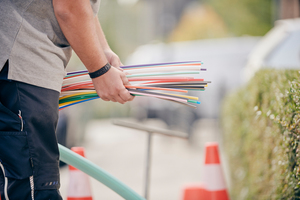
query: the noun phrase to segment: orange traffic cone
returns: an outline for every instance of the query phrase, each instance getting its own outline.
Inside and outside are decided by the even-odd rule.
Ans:
[[[222,169],[220,162],[220,159],[218,149],[218,143],[207,143],[206,145],[205,162],[203,170],[203,183],[206,190],[206,198],[204,199],[211,200],[229,200],[224,177]]]
[[[207,198],[207,193],[206,189],[205,189],[203,184],[200,183],[200,184],[186,186],[184,189],[183,200],[206,200]]]
[[[68,194],[67,200],[92,200],[92,197],[91,192],[89,179],[88,175],[87,175],[81,171],[70,165],[69,168],[70,179],[69,183]],[[85,157],[84,152],[84,148],[82,147],[72,147],[71,150],[80,155],[84,157]]]

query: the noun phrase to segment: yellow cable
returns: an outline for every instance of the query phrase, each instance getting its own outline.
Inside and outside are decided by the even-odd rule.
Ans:
[[[75,103],[79,101],[82,101],[80,100],[76,100],[74,101],[62,103],[59,104],[59,108],[60,107],[70,104]]]

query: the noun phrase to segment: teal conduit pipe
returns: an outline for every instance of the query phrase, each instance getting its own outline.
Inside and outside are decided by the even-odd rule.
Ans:
[[[141,196],[134,191],[123,183],[90,161],[81,156],[77,154],[65,147],[59,144],[58,143],[60,154],[60,160],[68,164],[73,166],[94,178],[108,187],[127,200],[147,200]]]

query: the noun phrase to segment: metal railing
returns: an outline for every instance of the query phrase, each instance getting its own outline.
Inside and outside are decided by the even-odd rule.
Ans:
[[[113,124],[133,129],[144,131],[148,133],[147,148],[146,166],[145,173],[145,189],[144,194],[145,198],[141,196],[134,191],[126,185],[104,170],[92,162],[81,156],[77,154],[65,147],[59,144],[60,160],[82,171],[90,176],[94,178],[114,191],[122,197],[127,200],[144,200],[148,198],[149,192],[150,173],[151,159],[152,135],[155,133],[160,134],[171,137],[176,137],[184,139],[188,138],[187,134],[181,132],[168,130],[159,128],[155,128],[146,126],[139,124],[131,123],[117,120],[113,120]]]

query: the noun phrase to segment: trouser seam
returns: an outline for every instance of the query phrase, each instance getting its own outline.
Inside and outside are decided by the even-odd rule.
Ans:
[[[30,161],[31,166],[32,170],[32,176],[31,176],[28,178],[30,183],[31,196],[32,200],[34,200],[34,185],[35,187],[34,180],[34,169],[33,158],[32,160],[33,154],[31,149],[32,147],[32,145],[30,145],[30,141],[28,139],[28,132],[26,131],[27,129],[25,123],[26,125],[26,119],[23,118],[22,122],[20,123],[23,123],[23,131],[26,132],[26,140],[28,145]],[[16,81],[14,81],[16,85],[17,96],[18,100],[18,106],[21,111],[22,111],[21,97],[19,89],[19,83]],[[24,114],[23,111],[22,113]]]

